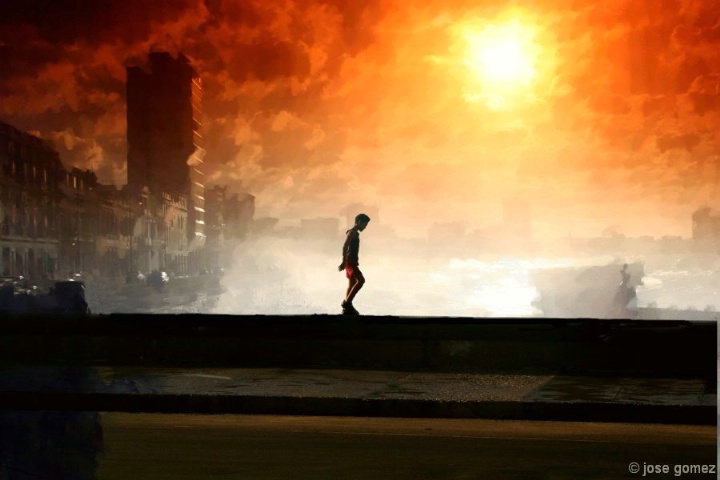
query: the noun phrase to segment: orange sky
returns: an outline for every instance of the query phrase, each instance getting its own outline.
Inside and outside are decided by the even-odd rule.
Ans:
[[[43,2],[13,2],[0,8],[0,63],[9,74],[0,77],[0,119],[53,141],[66,165],[95,169],[103,183],[125,183],[125,65],[139,63],[150,49],[181,51],[190,57],[204,80],[208,183],[227,184],[257,195],[258,215],[274,215],[289,222],[302,217],[336,216],[344,205],[357,202],[378,205],[383,223],[395,223],[400,233],[421,233],[434,221],[465,221],[470,230],[499,222],[503,198],[522,196],[533,200],[533,225],[538,235],[599,235],[609,226],[629,235],[690,235],[690,213],[700,205],[719,206],[720,4],[699,0],[627,0],[506,2],[453,0],[405,1],[296,0],[292,1],[189,0],[166,2],[121,2],[52,2],[51,6],[33,7]],[[472,55],[507,25],[514,25],[533,74],[521,81],[484,74],[482,53]]]

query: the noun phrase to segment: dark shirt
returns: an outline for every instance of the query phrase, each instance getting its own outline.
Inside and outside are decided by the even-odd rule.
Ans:
[[[351,263],[357,265],[359,260],[359,243],[360,245],[359,233],[357,233],[349,240],[345,254],[345,259]],[[351,230],[346,231],[346,234],[350,235]]]

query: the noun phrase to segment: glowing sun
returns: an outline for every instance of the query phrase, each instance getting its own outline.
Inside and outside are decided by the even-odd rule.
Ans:
[[[529,25],[514,20],[506,23],[481,26],[465,26],[463,33],[465,47],[463,57],[463,61],[476,85],[481,85],[484,92],[490,95],[501,95],[506,98],[515,94],[522,95],[536,77],[536,66],[539,48],[535,42],[535,30]]]
[[[501,25],[489,25],[482,28],[467,28],[464,33],[466,44],[464,63],[472,73],[481,83],[499,87],[506,91],[513,88],[526,86],[530,84],[535,76],[536,48],[533,41],[534,33],[531,28],[515,21]]]

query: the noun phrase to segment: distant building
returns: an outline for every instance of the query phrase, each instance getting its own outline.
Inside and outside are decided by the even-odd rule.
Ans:
[[[156,270],[169,271],[178,274],[186,274],[194,269],[190,266],[189,245],[187,234],[187,212],[188,198],[184,194],[163,192],[153,195],[147,188],[138,193],[125,188],[120,197],[129,207],[129,223],[124,228],[122,233],[130,236],[129,249],[127,253],[126,272],[139,272],[148,273]]]
[[[60,161],[58,153],[37,137],[20,131],[10,125],[0,122],[0,275],[21,275],[29,277],[53,276],[57,268],[61,214],[60,203],[61,198],[60,185],[66,174]]]
[[[338,218],[320,217],[321,218],[301,219],[300,230],[302,236],[306,238],[336,240],[339,234],[339,227],[340,223]]]
[[[131,270],[130,261],[130,252],[132,236],[132,214],[129,201],[124,192],[118,190],[112,185],[97,185],[97,197],[99,209],[95,229],[96,256],[95,267],[100,275],[104,278],[124,278],[125,274]]]
[[[230,194],[227,190],[227,186],[215,186],[206,189],[206,212],[205,216],[208,241],[213,237],[213,243],[220,238],[243,238],[248,233],[255,214],[255,196],[246,193],[238,194]]]
[[[60,189],[62,193],[60,206],[62,213],[60,220],[59,242],[60,254],[59,266],[61,274],[84,273],[90,272],[93,268],[96,260],[96,244],[97,220],[100,216],[101,205],[97,195],[98,182],[96,176],[92,171],[73,168],[63,174]]]
[[[131,192],[140,192],[144,187],[148,187],[151,196],[160,201],[164,193],[172,195],[178,194],[187,196],[187,238],[190,251],[189,260],[191,271],[200,268],[199,252],[205,241],[204,159],[205,153],[202,134],[202,81],[185,56],[181,54],[175,57],[166,52],[154,52],[149,54],[149,65],[127,67],[127,129],[128,151],[128,187]]]
[[[205,246],[206,265],[211,269],[216,269],[221,267],[230,260],[225,256],[231,253],[224,248],[228,239],[242,239],[246,237],[252,225],[255,212],[255,196],[248,194],[229,194],[226,184],[225,186],[206,187],[205,199],[206,210],[205,214],[207,238]]]
[[[168,270],[176,274],[184,274],[188,272],[188,239],[186,234],[188,218],[188,196],[181,194],[162,193],[162,201],[157,211],[160,245],[160,261],[159,269]]]
[[[691,250],[687,246],[688,241],[680,236],[669,236],[667,235],[660,238],[657,242],[658,243],[660,252],[664,254],[681,254],[686,253]]]
[[[255,235],[259,236],[266,235],[274,233],[276,227],[279,222],[279,219],[274,217],[261,217],[253,221],[252,227],[252,231]]]
[[[713,211],[710,207],[705,206],[695,211],[692,215],[692,234],[693,240],[700,241],[711,240],[720,240],[720,212]]]
[[[121,279],[130,271],[148,272],[159,269],[182,273],[189,272],[188,197],[181,193],[161,192],[152,196],[146,186],[136,192],[128,188],[117,190],[114,186],[99,184],[94,172],[76,168],[64,169],[57,153],[40,139],[0,122],[0,275],[26,276],[34,282],[46,277],[62,278],[75,273],[98,274],[105,279]]]
[[[225,201],[227,186],[206,186],[205,197],[205,207],[206,239],[205,248],[207,259],[207,265],[212,269],[220,268],[222,263],[221,256],[225,243],[225,222],[223,212]]]
[[[695,249],[699,249],[702,251],[713,251],[720,252],[720,212],[714,210],[709,207],[705,206],[696,210],[692,215],[692,237]]]
[[[255,196],[247,193],[233,195],[225,198],[222,212],[225,225],[225,233],[228,238],[234,238],[238,239],[245,238],[254,222],[255,208]]]

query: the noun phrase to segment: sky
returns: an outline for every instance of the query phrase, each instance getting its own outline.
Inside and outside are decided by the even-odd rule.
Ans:
[[[391,225],[402,235],[422,234],[434,222],[462,222],[469,230],[489,228],[501,222],[503,200],[522,197],[531,203],[534,236],[598,236],[611,231],[631,236],[691,235],[691,213],[700,206],[720,207],[720,3],[701,0],[539,0],[535,1],[441,0],[406,1],[394,0],[180,0],[157,2],[134,0],[27,0],[0,2],[0,120],[48,140],[59,152],[64,165],[94,170],[102,183],[126,183],[125,66],[142,64],[150,51],[183,52],[203,78],[207,184],[221,184],[256,195],[257,216],[273,216],[289,222],[303,218],[339,216],[343,206],[356,203],[378,206],[382,224]]]

